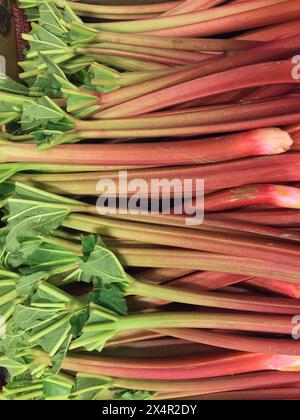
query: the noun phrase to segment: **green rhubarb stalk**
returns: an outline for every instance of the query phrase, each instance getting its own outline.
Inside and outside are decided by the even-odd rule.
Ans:
[[[145,36],[141,35],[137,36],[130,34],[125,34],[101,31],[98,31],[96,38],[96,42],[104,42],[136,46],[142,46],[156,48],[164,48],[168,49],[192,51],[211,52],[217,52],[238,51],[247,49],[258,45],[258,42],[254,41],[247,41],[230,39],[226,40],[216,39],[207,39],[189,38],[188,40],[185,38],[167,38],[151,36]],[[97,23],[92,26],[97,27]]]
[[[110,322],[108,319],[104,322],[102,311],[93,307],[90,314],[90,318],[83,328],[81,336],[70,344],[70,351],[79,348],[84,348],[89,351],[95,350],[103,347],[104,343],[115,335],[117,331],[127,330],[148,329],[158,329],[171,328],[175,325],[179,328],[197,328],[226,330],[231,329],[242,331],[249,331],[284,334],[289,335],[291,330],[291,317],[286,316],[262,315],[251,315],[219,313],[179,312],[172,312],[168,313],[160,312],[137,315],[128,315],[124,317],[115,317]]]

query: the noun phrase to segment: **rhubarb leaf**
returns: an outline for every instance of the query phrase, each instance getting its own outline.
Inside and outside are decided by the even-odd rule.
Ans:
[[[43,391],[45,400],[68,400],[73,389],[74,385],[73,379],[64,375],[52,375],[48,377],[43,381]]]
[[[38,283],[39,282],[48,278],[48,273],[44,272],[39,272],[30,275],[24,276],[21,277],[16,284],[16,288],[17,294],[19,297],[23,297],[31,295],[35,289]]]
[[[28,362],[27,364],[26,359],[18,358],[16,359],[5,356],[1,356],[0,359],[0,367],[7,369],[11,378],[13,378],[22,375],[26,372],[28,371],[29,367]]]
[[[117,322],[119,317],[113,312],[94,304],[91,304],[90,315],[88,320],[83,328],[81,336],[70,344],[70,350],[82,347],[88,351],[92,351],[96,350],[100,352],[103,348],[108,340],[114,337],[117,331]],[[110,322],[112,323],[112,329],[110,330],[104,329],[106,330],[101,331],[101,324],[105,323]],[[114,322],[116,322],[115,329],[114,326]]]
[[[83,257],[79,259],[80,261],[80,268],[82,271],[82,281],[88,282],[93,281],[97,284],[97,280],[100,279],[105,284],[117,283],[121,289],[126,290],[130,283],[129,279],[120,262],[113,252],[106,247],[100,237],[96,237],[92,235],[88,235],[82,239]]]
[[[107,308],[112,310],[121,315],[126,315],[128,312],[126,301],[122,292],[118,287],[112,284],[106,285],[101,285],[101,287],[98,291],[95,287],[93,291],[90,295],[90,300],[95,303],[101,306],[107,307]]]
[[[28,88],[22,84],[15,81],[8,76],[0,74],[0,91],[12,93],[12,94],[27,95],[28,93]]]
[[[80,373],[76,376],[75,388],[73,394],[76,399],[87,400],[95,400],[101,391],[109,388],[113,385],[111,379],[95,375],[91,375]]]
[[[44,1],[39,3],[40,24],[45,28],[51,33],[57,36],[62,37],[66,36],[68,34],[68,30],[60,12],[53,2],[49,3]]]
[[[16,199],[12,198],[8,200],[9,211],[8,224],[10,230],[7,236],[7,249],[11,251],[17,250],[21,247],[21,242],[26,238],[30,238],[42,235],[47,235],[58,228],[69,213],[68,209],[55,206],[48,203],[31,202],[26,200]]]
[[[120,390],[115,393],[114,396],[113,400],[153,400],[156,393],[147,391],[141,391],[127,390],[123,389],[125,390]]]
[[[26,331],[33,329],[45,324],[47,322],[49,322],[49,320],[56,319],[58,315],[56,310],[50,309],[36,308],[20,304],[16,306],[14,317],[16,323],[21,330]]]
[[[16,182],[14,185],[14,189],[9,191],[13,192],[15,197],[22,199],[30,200],[35,201],[39,201],[43,203],[64,204],[68,205],[72,204],[77,205],[82,203],[76,200],[62,196],[50,193],[46,191],[36,188],[30,186],[22,183]]]

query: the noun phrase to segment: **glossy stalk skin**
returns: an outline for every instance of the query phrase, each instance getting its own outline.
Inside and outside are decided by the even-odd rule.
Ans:
[[[100,331],[119,330],[153,329],[155,330],[159,329],[172,328],[175,324],[177,328],[198,328],[224,330],[232,329],[232,330],[281,334],[290,335],[291,329],[292,316],[282,315],[264,315],[236,313],[232,314],[225,313],[177,312],[157,312],[134,315],[129,315],[125,317],[121,317],[116,321],[101,323]],[[94,324],[83,328],[83,332],[92,332],[99,331],[99,324]],[[70,350],[80,346],[84,343],[78,340],[75,345],[71,345]]]
[[[300,227],[300,211],[292,209],[263,209],[261,210],[242,210],[228,212],[214,213],[214,218],[219,218],[223,220],[229,220],[254,223],[261,225],[290,228],[296,228]]]
[[[270,156],[244,159],[222,163],[218,163],[211,165],[192,166],[137,170],[128,172],[128,182],[135,178],[141,178],[147,182],[147,189],[144,196],[148,196],[151,189],[151,179],[189,179],[193,180],[191,191],[185,191],[192,193],[196,191],[196,179],[204,179],[205,183],[205,192],[207,193],[241,186],[261,183],[262,180],[267,183],[276,183],[295,182],[300,181],[300,153],[294,153],[268,157]],[[85,176],[83,173],[79,184],[76,178],[71,181],[48,181],[40,176],[32,176],[25,181],[32,185],[42,186],[48,191],[59,194],[63,193],[67,194],[99,196],[103,192],[100,187],[96,192],[95,187],[99,180],[105,177],[113,179],[118,182],[119,172],[106,172],[105,174],[101,173],[97,173]],[[272,169],[275,164],[277,168],[277,172]],[[156,196],[152,190],[152,197]],[[291,214],[298,215],[297,211]],[[247,218],[242,221],[248,222]],[[271,223],[262,223],[264,224],[271,225]],[[116,193],[119,194],[118,187]],[[22,180],[26,179],[22,176]]]
[[[299,80],[292,78],[291,76],[294,65],[289,61],[263,63],[261,64],[254,64],[241,68],[229,70],[212,75],[187,81],[143,96],[126,102],[127,111],[124,110],[125,104],[114,107],[97,115],[102,118],[116,118],[121,115],[126,116],[138,115],[180,104],[188,101],[243,88],[254,87],[258,85],[265,85],[281,83],[299,83]]]
[[[225,1],[223,0],[184,0],[182,3],[176,6],[168,11],[163,13],[162,16],[171,16],[184,14],[198,10],[206,10],[223,3]]]
[[[265,279],[259,278],[253,278],[244,282],[244,285],[248,286],[251,288],[264,292],[283,295],[296,299],[300,299],[300,288],[298,285],[291,283],[278,280],[269,281]]]
[[[273,359],[276,363],[280,356],[276,357],[268,355],[230,353],[219,356],[208,356],[181,358],[172,358],[159,360],[139,359],[135,362],[134,360],[113,358],[75,355],[67,356],[64,361],[63,366],[66,370],[71,370],[91,374],[111,376],[120,378],[154,380],[169,380],[200,379],[254,372],[276,369],[272,367]],[[291,364],[296,362],[298,358],[291,356],[285,356],[283,364],[283,369],[290,359]],[[277,369],[280,369],[280,362]]]
[[[204,395],[192,395],[194,396],[184,395],[176,396],[176,394],[161,394],[154,399],[159,400],[170,399],[179,400],[193,400],[226,401],[230,400],[231,401],[243,401],[247,400],[254,401],[252,400],[273,401],[292,401],[300,399],[300,388],[295,386],[295,387],[290,386],[285,388],[279,388],[261,389],[238,391],[227,392],[221,393],[223,392],[202,396]]]
[[[239,296],[238,298],[233,294],[217,292],[219,293],[198,291],[195,293],[181,288],[179,289],[163,285],[156,285],[142,282],[135,280],[126,291],[127,295],[135,295],[175,302],[203,306],[237,310],[243,310],[253,312],[288,314],[295,314],[300,310],[300,305],[295,300],[280,298],[271,298],[247,296]]]
[[[183,27],[201,22],[213,21],[227,16],[231,17],[231,23],[232,21],[232,16],[249,11],[255,11],[256,17],[260,16],[261,12],[257,13],[257,9],[266,6],[278,3],[282,3],[282,0],[252,0],[238,5],[224,6],[204,11],[188,13],[181,16],[172,16],[162,17],[155,19],[147,19],[143,21],[143,23],[136,22],[108,23],[103,23],[98,25],[98,28],[106,31],[110,31],[128,33],[136,33],[148,31],[153,31],[158,32],[159,30],[171,28]]]
[[[60,164],[60,163],[81,164],[89,163],[89,167],[96,165],[109,166],[117,164],[120,168],[129,168],[133,166],[160,165],[184,165],[231,160],[251,156],[280,154],[289,149],[293,143],[291,138],[287,132],[274,128],[265,128],[216,138],[159,143],[121,144],[97,144],[61,145],[54,149],[44,152],[39,150],[32,144],[16,144],[8,142],[0,145],[0,159],[7,162],[15,160],[22,161],[53,163]]]
[[[192,249],[228,255],[235,257],[250,258],[265,261],[278,261],[278,252],[284,259],[285,263],[289,263],[295,267],[299,266],[299,248],[297,244],[289,243],[287,244],[280,241],[261,238],[246,238],[232,234],[225,234],[213,232],[199,231],[192,229],[185,229],[173,227],[161,226],[157,226],[144,223],[143,225],[133,222],[112,220],[104,217],[100,219],[96,217],[77,214],[73,214],[66,219],[63,223],[64,226],[79,230],[86,230],[97,231],[103,235],[108,236],[117,237],[128,240],[136,240],[137,235],[142,242],[166,246],[177,247],[179,242],[181,248]]]
[[[257,290],[283,296],[289,297],[295,299],[300,299],[300,289],[299,285],[279,280],[270,280],[262,278],[253,278],[246,276],[241,276],[210,271],[204,272],[195,272],[173,280],[167,284],[176,287],[184,287],[193,290],[217,290],[230,285],[242,283],[242,285]]]
[[[277,207],[300,209],[300,190],[297,188],[280,185],[266,184],[261,184],[257,185],[246,186],[207,195],[205,198],[205,212],[221,211],[250,206],[255,205],[269,205]]]
[[[239,40],[263,42],[271,41],[277,38],[282,36],[284,33],[284,38],[292,36],[298,33],[299,26],[300,20],[296,19],[285,23],[280,23],[261,28],[254,30],[241,34],[234,38]]]
[[[148,31],[139,31],[143,34],[147,34],[163,36],[181,36],[185,37],[194,36],[213,36],[218,34],[227,33],[248,29],[256,28],[278,23],[286,22],[300,17],[300,11],[298,1],[290,0],[285,2],[284,7],[284,12],[282,3],[275,4],[260,8],[260,10],[252,10],[234,14],[236,15],[222,17],[218,19],[179,27],[173,27],[169,29],[165,29]]]
[[[158,57],[161,59],[165,58],[165,59],[169,58],[170,60],[168,63],[166,60],[165,64],[170,63],[172,66],[172,58],[174,65],[185,65],[191,63],[198,63],[202,60],[207,60],[205,59],[211,58],[211,54],[186,50],[181,50],[179,57],[178,51],[172,49],[153,47],[139,46],[135,46],[115,43],[103,42],[98,44],[94,44],[93,47],[84,47],[83,49],[87,48],[111,50],[134,52],[151,56],[158,60],[159,63]],[[160,62],[164,64],[164,60]]]
[[[298,342],[289,338],[280,338],[282,339],[272,338],[256,337],[251,335],[239,334],[237,332],[215,331],[206,331],[198,329],[194,329],[190,328],[186,329],[182,328],[171,328],[167,329],[153,330],[155,332],[159,331],[161,334],[186,340],[194,343],[203,344],[211,346],[239,351],[243,351],[253,353],[261,353],[281,356],[282,354],[295,356],[299,357],[300,353]]]
[[[181,4],[181,1],[172,1],[153,4],[124,5],[115,5],[89,4],[77,2],[72,0],[67,2],[71,9],[80,14],[81,13],[106,14],[112,14],[123,15],[125,20],[127,15],[134,14],[163,13]],[[60,0],[55,0],[54,3],[60,7],[64,7],[64,1]]]
[[[259,45],[259,42],[255,41],[228,39],[218,39],[180,38],[158,37],[149,35],[145,36],[141,35],[137,36],[132,34],[127,34],[99,31],[96,38],[96,42],[112,42],[117,44],[148,47],[157,48],[164,48],[172,50],[200,51],[203,52],[216,52],[241,51]],[[97,23],[93,26],[97,27]]]
[[[265,373],[246,374],[229,377],[199,380],[173,381],[150,381],[118,379],[114,380],[115,387],[116,386],[129,389],[135,389],[165,392],[188,391],[199,391],[198,395],[205,395],[218,392],[222,392],[234,390],[247,389],[274,387],[284,385],[290,385],[294,383],[298,383],[300,375],[298,372],[263,372]]]
[[[261,277],[269,279],[282,280],[299,284],[300,280],[299,269],[288,264],[277,262],[278,263],[238,257],[233,258],[229,256],[196,251],[159,249],[131,248],[119,246],[111,249],[117,254],[121,262],[124,266],[141,267],[180,268],[185,269],[211,271],[218,271],[227,273],[243,275],[251,277]],[[94,233],[99,233],[99,229],[88,227],[90,228],[83,227],[82,230]]]
[[[300,37],[298,34],[288,38],[275,40],[257,47],[249,49],[236,55],[228,57],[214,59],[212,62],[205,65],[197,66],[194,65],[188,68],[178,69],[178,72],[161,77],[154,81],[150,81],[142,83],[133,87],[126,88],[113,92],[101,95],[102,109],[125,102],[131,99],[145,95],[152,92],[198,78],[203,77],[248,65],[288,57],[297,52]],[[128,115],[118,114],[117,117],[122,117]]]

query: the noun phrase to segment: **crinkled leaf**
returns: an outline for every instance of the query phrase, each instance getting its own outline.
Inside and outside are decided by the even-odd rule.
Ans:
[[[20,304],[16,306],[14,317],[16,323],[21,330],[26,331],[43,325],[50,320],[55,319],[61,315],[58,315],[56,310],[53,310],[33,307]]]
[[[45,272],[39,272],[30,275],[24,276],[21,277],[16,284],[17,295],[20,297],[23,297],[31,295],[35,289],[38,282],[42,280],[46,280],[48,278],[48,274]]]
[[[20,242],[25,238],[31,238],[35,236],[46,235],[58,228],[69,213],[69,210],[65,208],[60,208],[48,203],[30,202],[26,200],[16,199],[10,199],[8,201],[9,211],[8,224],[10,230],[7,236],[7,249],[13,251],[20,248]]]

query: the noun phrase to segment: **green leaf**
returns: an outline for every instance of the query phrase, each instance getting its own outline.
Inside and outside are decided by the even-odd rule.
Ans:
[[[18,198],[27,200],[38,201],[45,203],[61,204],[72,205],[70,204],[77,205],[82,204],[81,202],[76,200],[55,194],[50,193],[48,192],[22,183],[16,182],[14,185],[14,189],[9,191],[14,191],[14,196]]]
[[[40,24],[45,28],[51,33],[57,36],[62,37],[68,35],[68,29],[59,10],[53,2],[48,2],[42,1],[44,2],[40,2],[39,8],[40,18]]]
[[[8,76],[0,74],[0,91],[8,92],[13,94],[26,95],[28,94],[28,88],[22,84],[15,81]]]
[[[70,345],[71,350],[83,347],[88,351],[92,351],[96,350],[100,352],[103,348],[108,340],[114,337],[117,332],[117,322],[119,318],[115,313],[92,303],[90,306],[90,315],[88,320],[82,332],[81,336]],[[101,331],[101,324],[111,321],[116,322],[116,328],[112,330],[107,330]],[[85,331],[85,327],[97,325],[97,331]]]
[[[101,306],[107,307],[107,308],[112,310],[121,315],[126,315],[128,312],[126,301],[122,292],[118,287],[112,284],[108,285],[103,284],[105,285],[101,285],[101,288],[97,290],[95,287],[94,291],[90,294],[90,300],[95,303]]]
[[[94,239],[89,237],[83,240],[83,258],[79,258],[80,268],[82,271],[82,280],[88,282],[100,279],[105,284],[117,283],[123,290],[126,290],[130,283],[127,275],[118,259],[113,252],[106,247],[100,238]]]
[[[77,399],[86,400],[94,400],[101,391],[110,388],[112,385],[112,381],[108,378],[103,377],[99,376],[79,373],[76,378],[75,389],[73,394]]]
[[[29,365],[26,361],[25,359],[20,358],[16,359],[5,356],[1,356],[0,359],[0,367],[7,369],[9,373],[10,377],[12,377],[13,378],[23,374],[28,371],[29,367]]]
[[[88,28],[87,26],[82,23],[73,21],[70,25],[69,27],[70,29],[67,36],[68,43],[73,46],[78,46],[88,44],[94,41],[98,32],[92,28]]]
[[[81,140],[81,139],[77,133],[73,132],[68,133],[63,131],[53,130],[44,130],[42,131],[37,131],[32,133],[32,136],[39,142],[38,149],[42,150],[46,150],[50,148],[60,144],[71,143],[75,143]]]
[[[17,250],[20,248],[20,244],[24,238],[31,238],[37,236],[50,234],[50,233],[58,228],[70,212],[68,209],[56,206],[49,203],[29,202],[31,201],[10,198],[8,201],[9,210],[8,225],[10,230],[7,236],[7,249],[11,251]]]
[[[76,266],[77,259],[75,254],[65,248],[45,243],[41,244],[28,255],[25,260],[32,270],[33,269],[39,271],[44,270],[50,273],[54,271],[68,266],[72,267]]]
[[[43,381],[43,386],[44,398],[47,400],[52,400],[56,399],[61,400],[61,399],[65,400],[69,398],[74,386],[74,382],[72,378],[65,375],[55,375],[57,376],[52,375]]]
[[[26,100],[23,106],[23,110],[21,124],[23,129],[26,130],[33,126],[47,129],[51,129],[49,124],[56,124],[60,123],[62,128],[63,126],[66,132],[67,131],[75,127],[74,123],[70,118],[66,116],[65,112],[59,107],[49,98],[45,96],[35,101],[35,102]]]
[[[20,297],[23,297],[31,295],[35,289],[38,283],[39,282],[48,278],[48,274],[45,272],[40,272],[25,276],[21,277],[16,284],[17,295]]]
[[[58,318],[57,310],[50,309],[36,308],[20,304],[16,306],[14,317],[15,322],[21,330],[26,331],[39,327],[44,324],[50,320]]]
[[[82,110],[82,108],[90,107],[98,104],[98,99],[93,92],[89,93],[78,90],[64,89],[63,87],[62,92],[63,96],[66,98],[67,102],[67,111],[71,113]]]
[[[123,389],[125,390],[120,390],[115,393],[113,400],[153,400],[155,395],[155,392],[143,391],[127,390]]]

